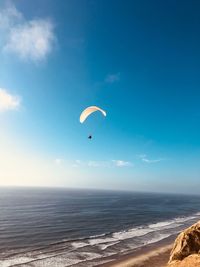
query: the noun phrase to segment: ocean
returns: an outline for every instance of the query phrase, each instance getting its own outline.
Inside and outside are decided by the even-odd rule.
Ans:
[[[79,190],[65,189],[2,187],[0,190],[0,267],[17,266],[44,267],[48,266],[63,267],[71,266],[76,267],[85,267],[95,266],[108,261],[109,256],[123,255],[140,248],[148,244],[152,244],[176,234],[183,229],[200,219],[200,196],[146,193],[124,192],[89,190]]]

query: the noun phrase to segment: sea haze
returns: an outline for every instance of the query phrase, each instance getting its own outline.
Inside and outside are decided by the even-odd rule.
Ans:
[[[145,193],[118,192],[110,191],[80,190],[33,188],[13,188],[0,188],[0,266],[5,267],[14,265],[23,266],[93,266],[108,261],[107,257],[112,255],[113,257],[118,254],[125,254],[144,245],[154,243],[179,232],[182,229],[200,219],[200,197],[196,196],[191,196]]]

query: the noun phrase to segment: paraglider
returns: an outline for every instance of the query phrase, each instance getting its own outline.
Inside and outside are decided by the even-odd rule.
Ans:
[[[99,111],[105,116],[106,116],[106,112],[100,108],[96,106],[91,106],[89,107],[84,110],[83,111],[80,116],[80,122],[82,123],[86,120],[88,116],[94,112]]]
[[[83,123],[88,117],[89,116],[93,113],[97,111],[101,112],[103,116],[106,116],[106,112],[100,108],[96,106],[89,106],[91,107],[86,107],[88,108],[84,109],[80,116],[80,123]],[[92,139],[92,135],[90,135],[89,134],[88,139]]]

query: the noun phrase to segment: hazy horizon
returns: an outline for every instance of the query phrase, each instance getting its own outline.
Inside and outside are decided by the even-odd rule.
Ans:
[[[174,195],[196,196],[200,196],[199,195],[198,193],[179,192],[173,191],[144,191],[140,190],[122,189],[104,188],[84,187],[73,187],[53,186],[34,186],[28,185],[30,186],[22,185],[0,185],[0,188],[6,188],[11,189],[9,188],[18,189],[36,189],[58,190],[64,190],[69,191],[67,190],[78,191],[90,191],[109,192],[114,192],[142,194],[149,194]]]

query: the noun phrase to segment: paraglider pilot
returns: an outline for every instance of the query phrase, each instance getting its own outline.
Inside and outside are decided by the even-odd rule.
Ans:
[[[105,116],[106,116],[106,112],[100,108],[96,106],[91,106],[89,107],[84,110],[83,111],[80,116],[80,123],[83,123],[89,115],[93,113],[94,112],[99,111]],[[89,134],[88,139],[92,139],[92,135],[90,135]]]

